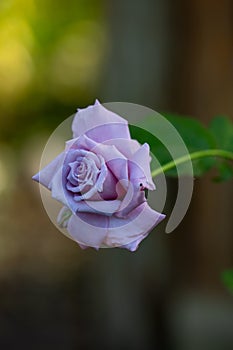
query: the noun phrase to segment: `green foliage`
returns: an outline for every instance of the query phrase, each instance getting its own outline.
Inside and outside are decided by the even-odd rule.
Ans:
[[[189,152],[191,153],[203,150],[215,148],[214,139],[210,131],[201,124],[198,120],[188,117],[183,117],[176,115],[166,115],[166,117],[178,131],[187,147]],[[193,161],[194,176],[201,176],[206,172],[213,166],[215,162],[214,158],[208,157],[210,158],[200,159]]]
[[[227,117],[215,117],[207,128],[197,120],[189,117],[184,117],[176,115],[167,114],[165,117],[175,128],[178,132],[183,140],[190,154],[201,151],[212,150],[220,150],[232,152],[233,157],[233,123]],[[162,166],[174,160],[169,152],[167,148],[168,145],[162,143],[155,135],[158,135],[158,124],[156,124],[156,115],[145,117],[140,127],[130,126],[131,135],[141,143],[147,142],[150,145],[151,151],[159,161]],[[218,170],[218,176],[213,180],[218,181],[223,181],[231,179],[233,176],[233,165],[231,161],[214,156],[199,158],[192,161],[194,173],[195,176],[201,176],[214,167]],[[177,174],[175,167],[167,171],[167,175],[176,176]],[[173,147],[179,147],[179,141],[174,138],[174,143]],[[181,152],[180,157],[186,155]],[[169,139],[169,134],[167,138]]]
[[[209,129],[212,134],[214,138],[215,144],[215,148],[217,148],[227,150],[233,152],[233,124],[229,119],[225,117],[217,116],[212,120],[210,124]],[[216,166],[219,172],[219,175],[214,179],[217,181],[223,181],[228,180],[233,177],[233,169],[232,164],[223,159],[218,159]]]
[[[231,292],[233,293],[233,269],[229,270],[227,270],[223,271],[222,276],[222,280],[224,284],[230,291]]]
[[[214,138],[216,148],[221,148],[233,152],[233,124],[231,120],[226,117],[222,116],[216,116],[211,122],[209,126],[209,129],[212,134]]]

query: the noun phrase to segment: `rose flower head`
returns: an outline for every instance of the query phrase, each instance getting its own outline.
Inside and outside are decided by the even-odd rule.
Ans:
[[[77,111],[72,123],[73,139],[66,142],[66,149],[32,178],[50,190],[53,198],[59,201],[64,205],[59,214],[57,220],[60,227],[66,228],[69,234],[82,248],[93,247],[97,249],[104,247],[120,247],[135,251],[140,243],[149,233],[166,216],[150,208],[147,202],[145,194],[146,191],[155,189],[151,176],[149,147],[146,143],[141,145],[135,140],[131,139],[127,121],[118,115],[108,110],[97,101],[94,105]]]

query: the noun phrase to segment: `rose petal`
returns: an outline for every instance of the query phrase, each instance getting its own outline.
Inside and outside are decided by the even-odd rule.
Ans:
[[[104,143],[100,144],[89,138],[84,134],[75,140],[71,140],[67,142],[67,146],[71,149],[77,149],[82,148],[87,149],[91,152],[99,156],[101,155],[104,159],[108,167],[111,171],[118,181],[122,179],[128,179],[128,164],[127,159],[116,147],[111,144],[106,144]]]
[[[103,143],[106,145],[112,145],[116,147],[122,154],[122,155],[128,159],[132,157],[134,154],[141,146],[137,140],[129,139],[117,138],[115,139],[107,140]]]
[[[76,214],[84,212],[89,213],[93,213],[102,215],[111,216],[117,211],[122,201],[118,200],[110,200],[106,201],[102,200],[96,201],[86,200],[84,201],[80,201],[72,205],[73,212],[77,213]]]
[[[136,242],[140,242],[157,224],[163,220],[165,216],[151,209],[146,202],[132,211],[127,219],[120,219],[113,216],[109,217],[103,215],[84,213],[78,213],[77,215],[73,215],[69,221],[67,229],[70,235],[80,244],[87,246],[93,247],[97,249],[102,246],[115,247],[120,247],[124,246],[127,248],[132,250],[135,246]]]
[[[107,216],[95,214],[84,213],[80,213],[77,215],[73,215],[70,219],[68,223],[67,229],[69,233],[76,242],[80,245],[84,246],[93,247],[97,249],[101,246],[106,237],[109,219]]]
[[[148,233],[147,233],[143,235],[142,235],[136,240],[128,244],[122,246],[119,248],[122,248],[130,250],[132,252],[136,251],[141,241],[147,237],[148,235]]]
[[[98,101],[93,105],[83,109],[79,109],[74,118],[72,125],[73,137],[75,138],[85,134],[92,139],[98,142],[102,142],[106,140],[117,138],[123,138],[130,139],[130,135],[128,127],[128,122],[124,119],[118,115],[104,108]]]
[[[144,175],[147,183],[145,187],[151,190],[152,190],[156,189],[151,176],[150,164],[150,160],[151,160],[149,153],[149,146],[147,143],[143,144],[131,158],[129,161],[130,176],[130,180],[136,179],[141,177],[144,172]]]
[[[108,146],[115,146],[120,153],[121,153],[123,157],[128,159],[132,157],[135,153],[141,146],[137,140],[120,138],[116,138],[112,139],[106,140],[101,144]],[[66,150],[74,148],[75,149],[82,149],[90,151],[94,150],[97,147],[98,143],[85,135],[81,135],[80,137],[66,141]]]
[[[123,218],[127,217],[128,214],[137,207],[141,205],[142,203],[146,201],[145,194],[145,192],[140,190],[140,184],[138,180],[134,180],[130,182],[128,181],[127,180],[128,185],[127,186],[127,192],[123,200],[122,201],[118,211],[117,211],[115,215],[119,218]]]
[[[78,243],[81,249],[86,250],[84,249],[90,248],[88,246]],[[98,248],[95,249],[98,250]]]
[[[33,180],[37,181],[38,182],[50,190],[51,190],[51,194],[52,198],[53,198],[64,204],[65,206],[69,207],[68,202],[69,204],[69,198],[70,194],[66,191],[67,192],[64,192],[63,181],[63,166],[64,162],[65,154],[63,151],[61,154],[56,157],[53,161],[43,168],[40,172],[33,176]]]
[[[51,183],[53,178],[55,174],[62,165],[64,160],[64,152],[63,152],[60,154],[46,166],[39,172],[32,177],[32,179],[38,182],[44,186],[49,189],[51,189]]]
[[[64,205],[68,207],[72,210],[72,208],[70,208],[69,203],[70,196],[71,196],[68,191],[65,191],[63,185],[62,176],[63,170],[61,166],[55,174],[50,184],[51,195],[52,197],[53,198],[64,204]]]
[[[107,237],[104,243],[109,246],[117,246],[117,247],[131,244],[136,241],[140,242],[149,232],[165,218],[165,215],[161,214],[150,208],[146,201],[136,208],[128,215],[127,219],[123,219],[117,218],[113,216],[109,218],[109,228]]]
[[[120,194],[121,193],[118,193],[117,179],[116,178],[112,173],[112,172],[108,170],[107,175],[103,184],[103,191],[99,193],[100,196],[102,200],[113,200],[117,198]],[[93,197],[92,199],[94,199]]]

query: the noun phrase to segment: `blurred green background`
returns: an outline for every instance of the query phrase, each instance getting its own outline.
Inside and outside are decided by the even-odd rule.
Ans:
[[[194,116],[206,124],[218,113],[233,117],[233,4],[231,0],[216,1],[186,0],[98,0],[0,0],[0,349],[95,349],[228,350],[233,348],[233,299],[222,283],[221,272],[233,265],[232,181],[218,185],[212,182],[213,172],[195,181],[194,194],[190,209],[181,225],[170,235],[165,235],[163,224],[143,242],[136,254],[118,249],[97,251],[92,250],[82,251],[78,246],[55,229],[46,214],[40,200],[38,186],[31,181],[31,176],[37,172],[44,145],[51,132],[78,107],[83,107],[93,103],[97,97],[101,102],[121,101],[142,104],[161,112],[171,112]],[[176,193],[176,180],[169,180],[168,212]]]

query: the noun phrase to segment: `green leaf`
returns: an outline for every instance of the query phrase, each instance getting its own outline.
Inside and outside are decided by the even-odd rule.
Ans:
[[[225,286],[233,293],[233,269],[229,269],[231,270],[227,270],[223,271],[222,276],[221,275],[222,279],[222,280]]]
[[[215,148],[227,150],[233,152],[233,124],[231,120],[223,116],[216,116],[211,122],[209,126],[209,130],[210,130],[213,136],[215,144]],[[233,176],[233,166],[231,161],[231,163],[224,160],[219,159],[215,167],[218,169],[218,176],[214,178],[215,181],[220,182],[230,180]]]
[[[209,126],[209,129],[213,136],[215,147],[216,148],[227,150],[233,152],[233,122],[229,119],[223,116],[214,117]]]
[[[172,115],[170,114],[165,116],[175,127],[181,136],[187,147],[190,153],[202,150],[214,148],[215,144],[214,138],[210,132],[197,120],[190,117],[183,117],[176,115]],[[211,168],[215,164],[215,159],[211,157],[207,158],[193,161],[194,176],[201,176]]]
[[[170,154],[166,148],[153,134],[153,130],[152,128],[152,133],[149,132],[142,127],[137,126],[133,125],[129,125],[130,133],[132,138],[137,140],[142,144],[146,142],[149,144],[151,152],[157,157],[161,164],[163,164],[172,160]],[[147,128],[151,129],[150,126],[147,125]],[[143,120],[148,123],[147,119]],[[153,122],[152,125],[153,127]]]
[[[219,182],[227,181],[233,178],[233,166],[231,161],[231,163],[224,160],[220,159],[217,164],[216,166],[218,170],[218,177],[217,175],[214,179],[214,181]]]
[[[213,137],[211,133],[197,120],[193,118],[189,117],[175,115],[167,114],[164,116],[173,124],[180,134],[186,144],[186,145],[190,152],[201,150],[208,148],[211,148],[215,146],[215,142]]]
[[[200,122],[192,118],[187,117],[183,117],[175,115],[168,114],[164,116],[176,129],[182,138],[187,148],[190,153],[201,150],[213,148],[215,144],[213,138],[211,134],[208,130],[204,128]],[[150,146],[151,151],[156,157],[162,165],[167,163],[173,160],[165,145],[160,142],[155,136],[157,132],[157,127],[155,121],[156,116],[148,116],[143,120],[141,124],[141,128],[133,126],[130,127],[131,135],[135,138],[141,143],[147,142]],[[208,158],[193,161],[194,175],[199,176],[206,172],[208,170],[214,165],[215,159],[210,157]],[[166,175],[174,176],[178,176],[175,168],[168,171]],[[143,128],[151,131],[150,133]],[[176,147],[175,143],[173,147]]]
[[[201,151],[214,150],[233,151],[233,125],[231,121],[225,117],[215,117],[208,128],[202,125],[199,121],[189,117],[179,116],[178,115],[166,114],[165,117],[176,129],[182,138],[190,154]],[[130,126],[131,135],[141,143],[147,142],[150,146],[151,151],[156,157],[162,166],[170,162],[174,161],[171,156],[166,147],[166,144],[162,144],[155,135],[158,135],[158,122],[155,121],[156,115],[151,115],[146,117],[145,117],[141,123],[141,127]],[[213,167],[217,168],[219,173],[217,177],[213,180],[218,181],[226,181],[233,177],[233,168],[232,161],[228,161],[219,158],[214,154],[213,156],[197,157],[192,161],[194,173],[194,176],[200,176],[202,175]],[[177,176],[176,166],[175,166],[166,170],[166,174],[172,176]],[[179,147],[179,143],[174,139],[174,148]],[[180,154],[181,158],[184,154]]]

